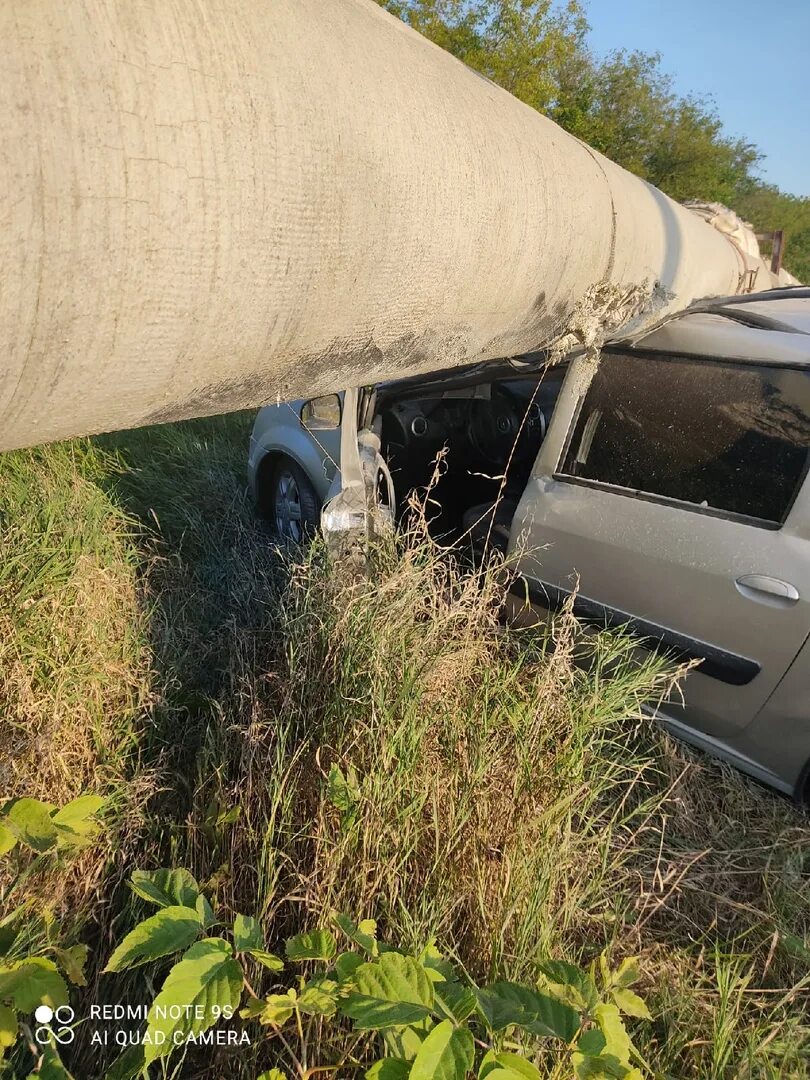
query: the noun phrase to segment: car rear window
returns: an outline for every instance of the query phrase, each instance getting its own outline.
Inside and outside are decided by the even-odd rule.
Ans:
[[[806,470],[810,448],[810,370],[680,357],[604,353],[582,406],[561,468],[562,474],[639,493],[670,499],[702,509],[740,515],[779,524],[785,519]]]

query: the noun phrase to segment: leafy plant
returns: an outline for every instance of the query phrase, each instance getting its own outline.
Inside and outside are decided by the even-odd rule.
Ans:
[[[282,960],[266,950],[259,924],[252,917],[237,915],[230,929],[231,942],[220,936],[202,936],[218,923],[209,902],[190,873],[182,869],[160,869],[150,872],[136,871],[130,880],[131,889],[141,898],[158,907],[158,911],[144,919],[129,932],[113,952],[104,970],[109,973],[123,971],[183,952],[171,968],[148,1013],[146,1030],[138,1053],[127,1052],[128,1070],[120,1069],[118,1075],[133,1076],[177,1047],[193,1041],[221,1019],[231,1020],[241,1002],[245,977],[241,960],[249,957],[270,970],[281,970],[284,965]]]
[[[97,816],[103,808],[105,800],[101,796],[85,795],[73,800],[61,808],[34,798],[24,797],[5,802],[0,809],[0,855],[9,854],[19,843],[38,854],[49,852],[57,848],[79,848],[93,842],[97,837],[101,828]]]
[[[354,823],[360,796],[359,785],[355,769],[350,765],[347,777],[337,764],[333,764],[328,775],[327,784],[327,799],[341,814],[341,828],[346,831]]]
[[[84,971],[88,948],[80,944],[64,947],[59,943],[58,927],[49,912],[42,916],[46,943],[35,952],[20,945],[27,940],[22,919],[28,912],[25,904],[13,911],[0,922],[0,1060],[23,1037],[35,1058],[35,1075],[46,1075],[56,1080],[68,1076],[51,1041],[41,1042],[32,1032],[29,1018],[41,1005],[55,1011],[69,1004],[68,981],[79,986],[85,985]],[[82,849],[98,837],[101,827],[97,819],[106,800],[96,795],[85,795],[71,801],[61,808],[34,798],[20,798],[4,802],[0,811],[0,855],[8,855],[19,845],[41,859],[58,851]]]
[[[623,1015],[650,1018],[643,1000],[630,989],[640,976],[637,960],[628,959],[612,972],[604,956],[587,971],[562,961],[548,961],[540,965],[540,978],[534,987],[501,980],[479,988],[461,975],[431,942],[416,955],[400,951],[378,940],[376,923],[370,919],[357,924],[343,914],[333,915],[334,927],[351,946],[340,952],[335,931],[322,927],[298,934],[286,942],[287,961],[307,967],[292,986],[259,996],[252,988],[245,967],[248,957],[274,973],[284,969],[284,960],[267,950],[258,921],[240,913],[225,930],[228,936],[201,936],[215,924],[207,901],[188,871],[166,869],[133,874],[132,889],[160,909],[137,925],[112,953],[106,971],[120,971],[182,951],[149,1010],[142,1053],[129,1076],[211,1028],[221,1019],[231,1019],[248,993],[239,1014],[245,1021],[258,1021],[281,1046],[302,1080],[330,1065],[309,1063],[313,1052],[321,1048],[324,1024],[351,1022],[368,1080],[461,1080],[474,1071],[480,1080],[540,1080],[541,1074],[532,1060],[544,1039],[569,1059],[575,1077],[641,1080],[643,1063],[624,1024]],[[320,1025],[314,1045],[307,1045],[312,1022]],[[271,1069],[264,1080],[280,1080],[284,1074]]]

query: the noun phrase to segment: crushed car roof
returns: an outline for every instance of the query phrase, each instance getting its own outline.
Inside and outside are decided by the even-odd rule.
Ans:
[[[810,364],[810,287],[796,286],[759,293],[714,299],[698,303],[654,329],[626,343],[638,350],[660,350],[672,353],[757,360],[767,363]]]

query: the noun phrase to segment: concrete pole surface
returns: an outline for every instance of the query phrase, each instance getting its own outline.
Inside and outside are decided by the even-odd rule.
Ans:
[[[456,60],[367,0],[0,0],[0,449],[245,407],[535,349],[585,321],[644,324],[699,297],[737,292],[746,258],[720,233]]]

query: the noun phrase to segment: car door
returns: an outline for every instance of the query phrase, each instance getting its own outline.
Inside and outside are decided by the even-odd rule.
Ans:
[[[710,734],[729,737],[749,724],[769,697],[810,633],[810,491],[805,483],[810,443],[810,370],[806,367],[628,351],[606,351],[583,397],[575,388],[582,383],[584,360],[572,364],[558,408],[556,445],[550,432],[514,519],[511,542],[534,599],[555,607],[578,585],[576,613],[590,621],[626,626],[641,639],[657,641],[681,659],[698,658],[702,663],[683,683],[685,706],[669,702],[666,713]]]
[[[330,484],[339,466],[342,414],[344,393],[325,395],[305,401],[301,404],[299,411],[300,424],[310,437],[319,457],[324,474]]]

